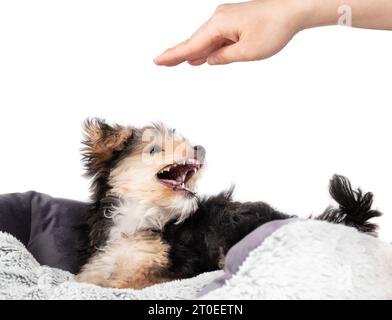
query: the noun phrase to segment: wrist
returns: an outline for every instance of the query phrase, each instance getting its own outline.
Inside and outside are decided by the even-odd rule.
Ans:
[[[344,5],[344,0],[290,0],[290,9],[293,13],[295,15],[296,27],[298,31],[310,28],[324,26],[333,25],[337,25],[341,14],[338,9]]]

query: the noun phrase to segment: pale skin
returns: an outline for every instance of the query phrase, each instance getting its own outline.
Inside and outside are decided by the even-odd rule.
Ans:
[[[392,30],[392,0],[255,0],[248,2],[220,5],[209,20],[202,25],[190,38],[167,50],[153,60],[157,65],[174,66],[184,62],[197,66],[206,63],[213,65],[225,64],[242,61],[251,61],[265,59],[279,52],[301,30],[322,26],[341,24],[342,13],[349,8],[352,14],[352,27],[374,29]]]

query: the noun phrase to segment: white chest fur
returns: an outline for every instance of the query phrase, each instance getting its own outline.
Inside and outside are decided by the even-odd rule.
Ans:
[[[151,229],[158,230],[162,230],[167,222],[171,220],[176,219],[180,222],[184,220],[197,209],[197,203],[195,198],[191,198],[181,201],[181,206],[177,206],[162,208],[155,206],[148,201],[138,200],[132,198],[128,198],[121,201],[119,205],[111,210],[107,212],[107,218],[112,219],[114,224],[109,233],[109,241],[114,241],[121,238],[124,235],[131,235],[139,231]]]
[[[127,200],[123,200],[119,206],[112,209],[107,215],[107,218],[113,219],[114,225],[109,232],[109,241],[113,241],[119,239],[124,235],[131,235],[140,230],[155,229],[161,230],[170,217],[158,208],[142,202],[129,199]]]

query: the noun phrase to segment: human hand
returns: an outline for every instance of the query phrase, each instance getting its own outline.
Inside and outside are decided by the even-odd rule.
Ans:
[[[305,20],[303,16],[307,14],[307,1],[285,0],[257,0],[248,2],[232,4],[225,4],[218,7],[210,19],[205,23],[187,40],[167,50],[153,61],[159,65],[174,66],[186,61],[190,64],[196,66],[207,62],[212,65],[229,63],[239,61],[248,61],[264,59],[276,54],[290,41],[295,34],[303,28],[302,22]]]

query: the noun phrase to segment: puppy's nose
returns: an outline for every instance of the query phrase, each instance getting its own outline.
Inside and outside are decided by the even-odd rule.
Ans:
[[[206,152],[205,148],[203,146],[199,145],[195,146],[194,145],[195,157],[195,158],[201,162],[203,162],[205,158]]]

